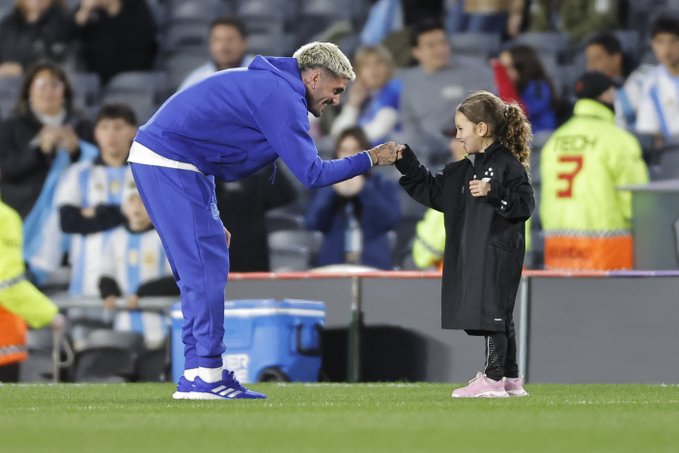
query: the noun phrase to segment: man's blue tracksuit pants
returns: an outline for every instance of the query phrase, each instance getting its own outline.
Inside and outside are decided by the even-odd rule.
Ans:
[[[184,321],[182,335],[185,351],[185,369],[193,369],[198,367],[215,368],[222,366],[224,327],[224,294],[229,268],[229,257],[224,228],[219,216],[216,203],[214,177],[193,171],[133,163],[130,165],[139,193],[162,242],[181,293],[182,310]]]

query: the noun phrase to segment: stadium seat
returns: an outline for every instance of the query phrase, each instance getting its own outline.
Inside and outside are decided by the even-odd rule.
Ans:
[[[659,165],[657,179],[679,179],[679,144],[673,144],[662,148],[656,152],[660,153],[659,161]]]
[[[481,56],[488,56],[493,54],[499,50],[501,42],[501,35],[491,33],[463,32],[465,33],[456,33],[449,35],[449,40],[451,44],[453,54]]]
[[[298,11],[297,6],[297,2],[292,2],[284,0],[240,0],[237,9],[238,17],[244,20],[252,18],[268,18],[275,21],[284,21],[296,15]]]
[[[20,87],[22,81],[22,77],[0,77],[0,113],[3,119],[10,116],[19,96]]]
[[[559,66],[558,71],[560,74],[560,85],[555,84],[556,89],[559,90],[559,95],[563,98],[569,99],[573,94],[575,83],[581,74],[582,75],[586,70],[586,65],[584,55],[581,57],[577,55],[572,64],[564,65]]]
[[[282,271],[305,270],[310,268],[314,263],[322,242],[323,236],[321,232],[315,231],[296,230],[298,231],[276,231],[268,234],[268,241],[270,250],[271,268],[274,271]]]
[[[259,54],[267,56],[290,56],[294,50],[294,36],[290,34],[267,33],[248,34],[248,52],[252,54]]]
[[[100,99],[101,91],[101,83],[97,74],[85,72],[76,72],[74,73],[68,74],[68,78],[73,88],[74,96],[74,103],[77,108],[87,112],[91,112],[96,109]]]
[[[86,340],[85,347],[76,354],[76,360],[74,378],[75,382],[124,382],[133,380],[136,376],[137,360],[143,350],[143,336],[133,332],[117,332],[112,330],[102,329],[91,333]]]
[[[287,231],[303,230],[305,227],[303,216],[279,210],[271,211],[266,214],[266,223],[267,231],[270,233],[277,231],[282,231],[289,230]]]
[[[167,75],[167,85],[170,90],[175,90],[189,73],[198,67],[203,65],[210,59],[202,54],[195,54],[189,51],[184,52],[179,52],[171,55],[166,58],[163,64]]]
[[[302,3],[300,14],[305,17],[319,17],[332,18],[335,20],[353,18],[356,13],[355,6],[356,2],[349,0],[309,0]]]
[[[208,44],[209,38],[209,21],[203,20],[181,20],[168,23],[162,39],[162,53],[165,55],[175,53],[182,51],[187,51],[195,55],[199,55],[205,58],[209,58],[209,48]]]
[[[335,42],[345,55],[352,56],[354,55],[361,44],[360,35],[357,33],[353,33],[340,37]]]
[[[342,21],[350,21],[355,24],[364,18],[365,10],[361,7],[362,3],[352,0],[312,0],[303,2],[298,16],[295,22],[296,45],[298,46],[313,40],[317,40],[319,35],[327,31],[332,25]]]
[[[86,348],[101,347],[117,347],[128,350],[136,354],[140,354],[144,347],[143,344],[144,340],[141,334],[134,332],[126,332],[116,331],[109,329],[99,329],[90,333],[90,334],[86,340]]]
[[[304,271],[310,269],[312,266],[312,260],[311,255],[308,250],[302,249],[272,249],[270,252],[270,267],[272,272],[285,272]]]
[[[168,369],[169,362],[168,345],[166,344],[163,348],[152,350],[144,350],[138,360],[137,376],[137,380],[141,382],[156,382],[165,381]]]
[[[524,44],[533,47],[541,57],[550,56],[558,61],[562,56],[568,47],[568,37],[566,34],[558,32],[528,32],[521,34],[512,40],[512,44]],[[543,57],[543,64],[545,63]]]
[[[98,347],[85,349],[77,354],[74,378],[74,382],[115,383],[130,382],[134,378],[136,363],[136,357],[128,351],[119,348],[109,347]]]
[[[0,17],[3,18],[11,12],[11,11],[14,7],[14,3],[9,1],[3,1],[1,2],[0,3]]]
[[[163,101],[166,93],[165,88],[167,84],[167,77],[163,72],[157,71],[130,71],[117,74],[109,81],[105,91],[106,95],[110,95],[115,93],[128,94],[141,94],[145,96],[151,96],[155,102]]]
[[[197,0],[187,1],[184,0],[180,1],[171,1],[167,2],[167,17],[168,21],[185,20],[199,20],[209,22],[221,16],[229,16],[234,14],[233,8],[231,4],[220,0]]]
[[[19,381],[22,382],[51,382],[53,378],[54,363],[52,357],[52,351],[53,345],[52,332],[50,328],[45,328],[41,329],[32,329],[28,330],[26,338],[26,345],[29,355],[28,359],[21,364]]]
[[[288,230],[286,231],[279,231],[273,232],[268,235],[268,241],[270,249],[281,249],[300,248],[308,250],[314,254],[317,253],[322,242],[323,234],[317,231],[295,230]]]
[[[642,46],[642,41],[639,32],[636,30],[614,30],[614,34],[619,40],[624,50],[632,53],[635,59],[637,59]]]

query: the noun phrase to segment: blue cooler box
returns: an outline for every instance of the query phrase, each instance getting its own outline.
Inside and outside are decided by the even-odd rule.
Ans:
[[[259,299],[255,300],[237,300],[225,302],[225,341],[226,349],[223,359],[225,368],[234,372],[238,380],[244,383],[260,381],[286,381],[313,382],[318,380],[321,364],[321,333],[325,320],[325,306],[324,302],[288,299],[282,300]],[[176,382],[182,374],[184,365],[183,345],[181,336],[183,320],[180,303],[172,306],[172,366],[173,378]]]

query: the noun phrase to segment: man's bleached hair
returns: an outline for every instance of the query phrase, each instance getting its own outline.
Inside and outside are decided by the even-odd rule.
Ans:
[[[338,77],[345,78],[353,81],[356,77],[349,59],[342,52],[337,45],[329,42],[312,42],[301,46],[292,56],[297,60],[300,73],[306,69],[324,68]]]

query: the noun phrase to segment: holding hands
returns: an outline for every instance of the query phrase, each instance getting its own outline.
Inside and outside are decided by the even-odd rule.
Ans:
[[[404,145],[399,145],[392,141],[373,147],[369,152],[374,165],[391,165],[400,157],[401,153],[405,147]]]

